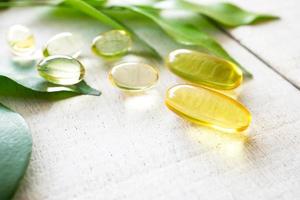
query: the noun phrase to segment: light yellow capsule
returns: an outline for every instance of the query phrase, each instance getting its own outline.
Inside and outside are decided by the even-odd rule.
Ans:
[[[81,81],[83,78],[85,74],[85,70],[83,65],[76,59],[68,56],[49,56],[41,61],[37,66],[37,69],[40,75],[41,76],[48,81],[55,84],[64,85],[72,85],[77,83]]]
[[[96,54],[100,56],[117,56],[126,53],[131,48],[132,42],[130,35],[126,31],[122,30],[113,30],[101,34],[94,39],[92,45],[92,51]]]
[[[147,64],[141,63],[123,63],[112,68],[109,74],[109,78],[113,84],[114,85],[121,89],[129,91],[140,91],[148,89],[154,86],[157,82],[159,78],[159,74],[157,70],[153,67]]]
[[[83,46],[82,42],[79,37],[76,36],[71,33],[67,32],[63,32],[56,35],[51,38],[50,39],[45,46],[43,53],[45,57],[55,55],[64,55],[76,58],[80,55]]]
[[[170,88],[167,92],[165,102],[168,108],[173,111],[178,115],[194,123],[214,128],[223,131],[227,132],[231,132],[242,131],[248,128],[251,120],[251,115],[249,111],[241,104],[235,100],[218,92],[208,89],[202,87],[198,87],[191,85],[177,85]]]
[[[186,80],[198,85],[202,85],[217,89],[226,90],[233,89],[237,87],[241,84],[243,78],[242,73],[238,66],[233,63],[223,59],[214,56],[191,50],[179,49],[171,52],[166,60],[166,64],[173,73]]]
[[[35,49],[35,39],[33,34],[30,30],[30,29],[22,25],[14,25],[10,27],[7,34],[7,41],[10,47],[11,52],[16,55],[21,56],[25,56],[29,55],[33,53]]]

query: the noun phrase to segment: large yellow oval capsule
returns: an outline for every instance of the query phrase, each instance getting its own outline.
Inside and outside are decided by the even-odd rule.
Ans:
[[[37,69],[40,75],[41,76],[48,81],[55,84],[66,85],[72,85],[77,83],[81,81],[83,78],[85,74],[85,70],[83,65],[76,59],[71,57],[65,56],[50,56],[44,59],[38,64]]]
[[[45,46],[43,53],[45,57],[55,55],[63,55],[70,56],[75,58],[79,56],[81,52],[82,46],[82,41],[76,36],[71,33],[67,32],[63,32],[56,35],[51,38],[50,39]]]
[[[118,56],[118,55],[126,53],[131,47],[132,43],[130,35],[126,31],[122,30],[113,30],[101,34],[94,39],[92,45],[92,49],[94,53],[100,56]]]
[[[33,34],[30,30],[30,29],[22,25],[14,25],[10,27],[7,34],[7,41],[9,45],[11,50],[15,55],[22,56],[30,55],[35,49],[35,39]]]
[[[248,128],[251,120],[251,115],[249,111],[241,104],[233,99],[218,92],[208,89],[202,87],[198,87],[191,85],[176,85],[168,90],[166,96],[165,102],[168,108],[170,109],[180,116],[188,120],[197,124],[206,126],[210,127],[227,132],[231,132],[242,131]]]
[[[242,80],[242,71],[235,64],[223,59],[210,55],[190,50],[180,49],[174,51],[170,53],[166,61],[167,65],[171,71],[180,77],[186,80],[198,85],[202,85],[210,87],[217,89],[227,90],[236,88],[241,84]]]
[[[153,67],[147,64],[141,63],[123,63],[112,68],[112,69],[109,74],[109,78],[114,85],[121,89],[131,91],[138,91],[145,90],[150,88],[156,84],[159,78],[159,74],[157,70]]]

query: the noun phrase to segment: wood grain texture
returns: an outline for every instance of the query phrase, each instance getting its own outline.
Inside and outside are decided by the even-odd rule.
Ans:
[[[113,200],[170,199],[174,200],[219,199],[299,199],[300,195],[300,159],[299,145],[300,111],[300,95],[299,91],[233,40],[221,34],[217,37],[234,57],[238,60],[254,74],[254,79],[246,82],[235,94],[249,108],[253,115],[252,125],[248,133],[250,138],[246,143],[240,138],[225,136],[220,133],[193,125],[179,118],[164,106],[164,96],[167,88],[182,81],[170,73],[162,64],[156,63],[161,73],[160,81],[156,88],[142,95],[131,95],[120,92],[111,85],[106,77],[109,67],[97,58],[89,57],[83,60],[87,67],[87,82],[103,91],[103,95],[99,97],[89,96],[80,96],[56,101],[38,98],[39,95],[14,97],[8,96],[0,96],[1,102],[22,114],[31,128],[33,136],[33,154],[27,174],[14,200],[64,200],[68,199],[81,200],[98,199]],[[8,26],[15,23],[21,23],[32,27],[38,38],[39,46],[55,33],[66,31],[71,31],[84,34],[86,41],[90,41],[98,32],[106,29],[97,22],[84,18],[60,18],[58,12],[51,19],[46,9],[36,8],[34,9],[11,9],[0,13],[0,51],[2,56],[7,50],[3,38]],[[162,52],[167,52],[177,47],[162,32],[145,30],[139,32],[160,47]],[[266,51],[272,49],[268,46],[262,49]],[[127,60],[137,59],[133,57],[126,57]],[[89,54],[87,45],[84,53]]]
[[[235,39],[255,53],[259,57],[264,60],[267,64],[295,85],[300,90],[300,68],[299,64],[300,58],[299,54],[300,50],[300,27],[299,23],[300,11],[300,2],[295,0],[278,1],[270,0],[261,1],[257,0],[248,1],[238,0],[230,0],[245,8],[256,11],[271,13],[280,17],[280,20],[256,25],[255,28],[247,26],[231,30],[230,33]]]

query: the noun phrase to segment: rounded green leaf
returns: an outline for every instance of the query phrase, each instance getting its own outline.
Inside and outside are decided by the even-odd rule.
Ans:
[[[24,119],[18,114],[14,112],[0,104],[0,200],[6,200],[11,199],[15,192],[25,172],[29,162],[32,146],[32,141],[29,129]]]

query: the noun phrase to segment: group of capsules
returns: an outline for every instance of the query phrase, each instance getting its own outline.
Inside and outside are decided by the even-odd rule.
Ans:
[[[234,99],[222,93],[222,91],[235,89],[242,83],[243,77],[243,73],[237,65],[224,59],[196,51],[184,49],[178,49],[169,53],[165,61],[165,63],[171,72],[189,83],[175,85],[167,90],[165,101],[168,108],[180,116],[194,123],[210,127],[227,132],[240,132],[246,130],[249,126],[251,119],[251,114],[244,106]],[[81,52],[83,45],[80,38],[68,32],[64,32],[54,36],[47,42],[42,51],[44,57],[37,65],[37,70],[41,76],[47,81],[55,84],[64,85],[73,85],[80,82],[85,77],[85,68],[78,58]],[[147,90],[155,86],[159,78],[159,71],[154,67],[148,64],[139,62],[124,62],[111,68],[109,75],[109,79],[115,86],[124,91],[137,92]],[[123,30],[111,30],[100,34],[94,38],[91,45],[91,49],[94,54],[102,58],[115,57],[124,55],[132,48],[132,40],[130,34]],[[15,25],[9,28],[7,38],[11,51],[18,56],[27,56],[31,54],[35,51],[35,38],[31,31],[27,27],[20,25]]]

